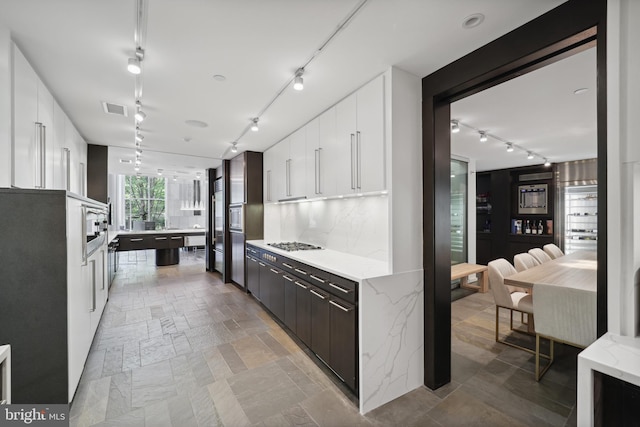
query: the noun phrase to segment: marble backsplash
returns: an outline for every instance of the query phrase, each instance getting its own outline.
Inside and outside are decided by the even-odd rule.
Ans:
[[[358,197],[307,202],[265,205],[264,216],[265,225],[264,238],[265,242],[298,241],[317,245],[334,250],[387,262],[389,261],[389,212],[388,208],[389,198],[385,195]]]

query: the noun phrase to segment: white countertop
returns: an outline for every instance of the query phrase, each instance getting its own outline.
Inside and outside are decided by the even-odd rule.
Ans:
[[[289,252],[271,247],[263,240],[248,240],[247,243],[286,257],[346,278],[352,280],[360,282],[365,279],[375,277],[385,276],[389,274],[389,270],[388,263],[372,259],[327,249],[295,251]]]

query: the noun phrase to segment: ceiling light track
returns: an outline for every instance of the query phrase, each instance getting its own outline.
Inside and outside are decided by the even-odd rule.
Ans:
[[[480,142],[484,143],[490,138],[491,138],[505,144],[507,152],[512,152],[516,149],[527,154],[527,159],[531,160],[537,157],[538,158],[544,161],[544,166],[550,166],[551,164],[547,158],[539,154],[496,135],[467,124],[457,119],[451,119],[451,133],[458,133],[462,127],[472,130],[478,134]]]
[[[295,72],[283,85],[277,92],[273,98],[265,105],[255,117],[250,119],[252,121],[247,124],[239,136],[235,139],[236,143],[252,129],[257,122],[284,92],[293,83],[297,85],[299,80],[299,85],[303,84],[302,75],[311,62],[317,58],[322,53],[332,40],[346,28],[353,20],[358,13],[370,0],[361,0],[339,23],[333,32],[327,38],[302,65],[297,68]],[[293,89],[300,90],[303,88],[298,89],[295,87]]]

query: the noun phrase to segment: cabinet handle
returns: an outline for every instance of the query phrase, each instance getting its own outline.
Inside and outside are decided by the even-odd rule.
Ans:
[[[274,269],[270,268],[270,271],[276,274],[279,274],[280,272]]]
[[[267,266],[263,263],[259,262],[259,265],[263,267],[265,267]]]
[[[356,185],[358,189],[361,189],[361,159],[362,161],[361,152],[361,134],[358,130],[356,133]]]
[[[155,237],[155,240],[167,240],[167,237]]]
[[[321,283],[326,283],[326,281],[313,275],[312,273],[310,276],[309,274],[309,277]]]
[[[133,238],[129,240],[131,241],[129,242],[136,242],[143,241],[143,238]]]
[[[323,295],[318,293],[314,290],[312,289],[310,292],[314,295],[324,300],[327,298]]]
[[[91,275],[92,273],[91,288],[92,293],[91,302],[91,307],[89,311],[91,312],[95,312],[96,308],[96,299],[95,278],[96,280],[95,273],[95,260],[91,260],[90,262],[91,266]]]
[[[343,307],[343,306],[337,303],[332,300],[330,300],[329,303],[334,306],[345,312],[349,312],[353,310],[355,308],[351,307],[347,308],[348,307]]]
[[[71,168],[70,163],[70,149],[65,147],[64,149],[63,147],[63,152],[66,165],[65,166],[66,170],[65,172],[66,178],[65,189],[70,192],[70,180],[71,182],[70,173]]]
[[[352,290],[344,288],[340,286],[334,284],[330,282],[329,285],[334,288],[344,293],[348,293],[352,292]]]
[[[267,173],[267,201],[271,201],[271,170],[268,170]]]
[[[87,212],[87,208],[83,205],[81,208],[81,213],[82,221],[81,226],[83,239],[82,237],[82,266],[87,266],[87,242],[86,238],[87,230],[86,224]]]
[[[307,275],[307,272],[304,271],[297,268],[294,269],[294,270],[299,273],[305,275]]]
[[[103,262],[103,269],[105,265],[105,254],[104,250],[101,251],[101,255]],[[105,290],[105,281],[103,276],[102,281],[102,285],[101,289],[104,290]]]
[[[285,275],[283,275],[283,278],[288,281],[293,282],[293,281],[294,280],[289,277]]]
[[[290,269],[293,269],[293,266],[289,264],[286,263],[282,263],[282,265]]]
[[[286,192],[287,196],[291,196],[291,166],[290,168],[291,163],[291,159],[286,160]]]
[[[171,240],[178,240],[182,239],[182,236],[173,236],[172,235]]]
[[[354,150],[355,146],[354,141],[355,136],[352,132],[352,134],[350,134],[351,150],[351,189],[355,189],[354,165]]]
[[[307,288],[308,290],[308,287],[301,283],[297,281],[294,281],[295,284],[300,287],[306,290]]]
[[[256,259],[252,258],[249,259],[253,262],[258,262]]]

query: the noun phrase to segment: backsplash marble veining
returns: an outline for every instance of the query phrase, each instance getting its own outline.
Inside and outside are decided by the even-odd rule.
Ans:
[[[310,202],[265,205],[265,231],[264,240],[268,242],[283,241],[300,241],[317,245],[334,250],[387,262],[389,261],[389,230],[388,197],[384,195],[316,201]]]

